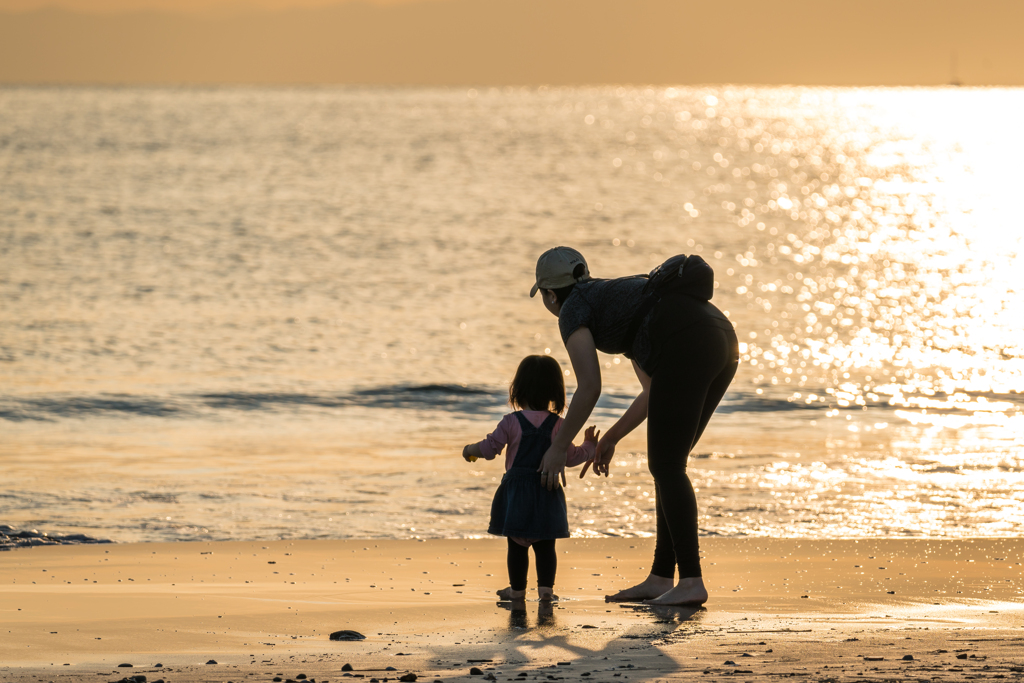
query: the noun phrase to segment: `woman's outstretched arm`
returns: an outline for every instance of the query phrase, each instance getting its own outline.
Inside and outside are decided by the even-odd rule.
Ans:
[[[643,422],[647,417],[649,393],[651,379],[634,360],[633,367],[642,387],[642,391],[634,400],[630,406],[613,426],[607,430],[598,443],[596,456],[593,465],[595,474],[608,476],[610,463],[613,456],[618,442]],[[579,477],[584,477],[587,470],[586,464]]]
[[[553,437],[551,446],[546,452],[538,469],[542,474],[542,484],[551,491],[559,485],[559,478],[565,483],[566,452],[569,445],[586,424],[601,393],[601,377],[595,342],[589,328],[581,327],[572,333],[566,343],[566,347],[577,382],[577,387],[559,432]]]

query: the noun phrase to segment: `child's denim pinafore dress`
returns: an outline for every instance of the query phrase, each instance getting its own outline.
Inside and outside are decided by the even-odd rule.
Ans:
[[[534,427],[519,410],[515,413],[522,430],[522,438],[512,466],[505,474],[493,498],[488,534],[543,540],[569,537],[565,495],[560,485],[552,492],[541,485],[541,474],[537,471],[544,454],[551,445],[552,431],[558,419],[557,415],[553,413],[538,427]]]

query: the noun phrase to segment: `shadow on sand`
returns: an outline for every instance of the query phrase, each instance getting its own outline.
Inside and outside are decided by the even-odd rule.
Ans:
[[[584,635],[590,632],[607,634],[607,629],[587,624],[573,626],[560,624],[556,614],[566,608],[558,602],[499,601],[495,606],[508,611],[508,630],[515,652],[530,662],[532,652],[554,647],[566,651],[566,659],[580,659],[587,660],[621,654],[626,641],[638,641],[634,647],[652,648],[657,652],[668,637],[677,642],[688,635],[682,632],[699,625],[707,611],[704,607],[651,606],[640,604],[619,604],[620,608],[632,617],[624,624],[613,627],[615,632],[610,639],[599,638],[602,642],[599,647],[587,646],[595,640]],[[536,605],[535,619],[531,625],[531,611],[527,605]]]

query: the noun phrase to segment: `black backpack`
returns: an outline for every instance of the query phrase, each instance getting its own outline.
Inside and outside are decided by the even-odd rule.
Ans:
[[[699,255],[685,255],[681,254],[670,258],[650,272],[643,293],[645,298],[651,295],[662,296],[670,291],[682,290],[687,294],[706,301],[712,300],[714,288],[714,270]]]
[[[681,255],[671,257],[647,275],[648,281],[643,288],[641,300],[627,330],[625,338],[629,349],[644,318],[663,296],[671,292],[681,291],[686,294],[705,301],[711,301],[714,289],[714,275],[712,267],[698,255]]]

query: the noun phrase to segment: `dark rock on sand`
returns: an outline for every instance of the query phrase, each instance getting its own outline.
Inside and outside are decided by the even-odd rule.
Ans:
[[[132,668],[134,664],[128,663],[123,663],[118,665],[119,668]]]
[[[411,683],[417,680],[417,675],[411,672],[399,677],[399,681],[403,683]]]
[[[962,654],[957,654],[956,657],[958,659],[967,659],[968,657],[969,656],[965,653],[960,653]]]
[[[215,665],[219,663],[215,660],[211,659],[206,662],[207,665]]]
[[[472,667],[469,672],[470,675],[477,675],[481,676],[483,675],[483,671],[477,667]]]
[[[903,662],[904,661],[914,661],[914,656],[910,654],[907,654],[902,657]]]
[[[347,663],[343,665],[341,669],[343,672],[348,671],[352,671],[354,670],[351,664]]]
[[[340,630],[330,634],[330,640],[335,641],[351,641],[364,640],[365,636],[357,631],[351,630]]]
[[[384,669],[387,671],[397,671],[397,668],[390,666],[389,666]]]

